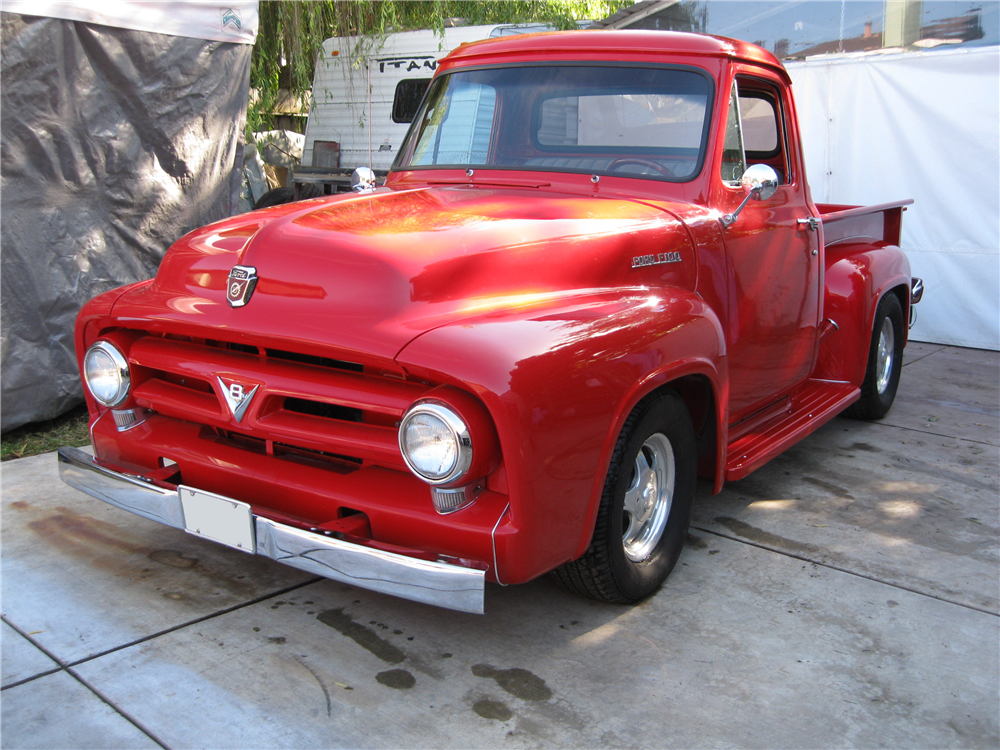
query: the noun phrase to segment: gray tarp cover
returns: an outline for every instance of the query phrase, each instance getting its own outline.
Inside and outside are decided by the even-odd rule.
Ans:
[[[109,289],[153,276],[168,246],[184,233],[237,211],[252,46],[165,35],[3,12],[0,83],[0,168],[0,241],[2,248],[0,291],[2,342],[2,431],[57,415],[83,400],[72,335],[76,314],[87,300]]]

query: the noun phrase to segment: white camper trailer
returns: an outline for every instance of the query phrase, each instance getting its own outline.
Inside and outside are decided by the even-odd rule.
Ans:
[[[437,66],[438,60],[463,43],[501,36],[548,31],[551,27],[540,24],[508,24],[449,28],[441,35],[432,30],[395,33],[387,36],[383,42],[366,42],[355,37],[334,37],[325,41],[316,68],[313,86],[313,99],[306,126],[302,166],[295,168],[296,198],[319,194],[310,184],[321,186],[326,194],[347,187],[352,169],[365,165],[383,176],[389,169],[408,129],[410,121]]]

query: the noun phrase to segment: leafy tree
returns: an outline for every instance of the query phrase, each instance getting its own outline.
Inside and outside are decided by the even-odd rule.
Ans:
[[[253,92],[247,116],[248,132],[269,128],[271,116],[284,90],[296,97],[306,94],[311,88],[316,63],[324,40],[334,36],[357,36],[360,42],[359,53],[379,45],[389,33],[432,28],[441,35],[450,24],[479,25],[505,23],[547,23],[558,29],[575,28],[577,20],[604,18],[631,4],[630,0],[318,0],[307,1],[262,0],[259,5],[259,31],[252,55],[250,84]]]

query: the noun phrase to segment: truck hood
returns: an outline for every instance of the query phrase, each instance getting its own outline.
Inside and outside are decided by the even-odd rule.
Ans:
[[[516,306],[550,305],[564,297],[664,282],[693,287],[695,260],[686,230],[670,211],[634,201],[549,193],[531,189],[447,186],[400,190],[380,190],[373,194],[313,200],[254,212],[215,223],[184,236],[168,252],[153,283],[123,295],[113,313],[119,319],[135,318],[149,329],[235,341],[282,342],[282,348],[334,351],[336,356],[363,363],[392,359],[403,346],[422,332],[458,319]],[[228,276],[234,265],[255,267],[259,281],[246,306],[233,308],[226,302]],[[632,262],[635,255],[679,252],[681,261],[658,266]]]

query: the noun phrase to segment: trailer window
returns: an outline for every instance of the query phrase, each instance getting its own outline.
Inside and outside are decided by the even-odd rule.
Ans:
[[[391,116],[394,123],[408,123],[412,122],[431,80],[430,78],[422,78],[418,79],[407,79],[399,81],[396,87],[394,97]]]

